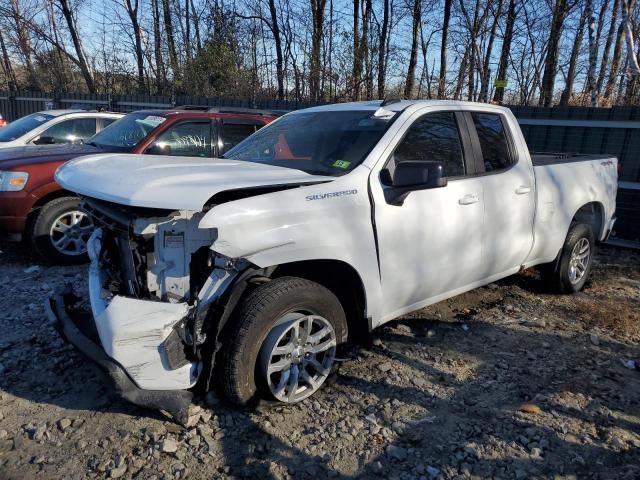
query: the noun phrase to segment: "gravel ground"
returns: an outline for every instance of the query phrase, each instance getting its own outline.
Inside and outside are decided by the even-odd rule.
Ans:
[[[23,246],[0,244],[0,281],[5,289],[0,301],[0,478],[131,478],[154,479],[199,478],[332,478],[377,477],[405,479],[462,478],[640,478],[640,373],[631,362],[640,360],[640,254],[627,250],[604,249],[600,251],[591,281],[582,293],[570,297],[547,294],[533,272],[522,274],[412,314],[378,330],[371,349],[353,349],[333,384],[302,404],[256,412],[239,412],[221,405],[213,395],[199,399],[193,410],[192,428],[182,429],[156,412],[138,408],[115,397],[89,363],[62,342],[47,323],[42,303],[55,289],[68,282],[84,288],[84,267],[51,267],[40,264]]]

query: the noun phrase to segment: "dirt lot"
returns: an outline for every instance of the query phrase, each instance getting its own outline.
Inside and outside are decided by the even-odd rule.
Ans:
[[[571,297],[546,294],[535,274],[522,274],[421,311],[379,329],[373,348],[354,350],[333,385],[299,405],[262,412],[238,412],[222,406],[213,395],[199,400],[193,428],[182,429],[157,413],[129,405],[114,396],[89,364],[61,341],[47,323],[43,307],[44,299],[64,283],[84,284],[84,268],[46,267],[30,256],[24,247],[0,244],[0,281],[4,288],[0,301],[0,478],[137,478],[150,479],[199,478],[334,478],[377,477],[405,479],[460,478],[640,478],[640,373],[630,361],[640,361],[640,254],[627,250],[601,250],[592,279],[583,293]]]

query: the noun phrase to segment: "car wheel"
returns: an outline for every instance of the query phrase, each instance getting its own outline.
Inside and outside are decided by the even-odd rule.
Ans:
[[[263,400],[276,400],[280,402],[293,403],[303,400],[317,392],[336,368],[336,349],[347,335],[347,325],[344,310],[335,295],[325,287],[309,280],[293,277],[282,277],[256,288],[242,301],[232,319],[230,328],[224,333],[221,363],[217,368],[218,379],[223,395],[234,404],[242,406],[254,405]]]
[[[52,263],[67,265],[84,263],[88,261],[87,248],[87,242],[93,231],[94,227],[89,217],[80,208],[80,199],[73,197],[62,197],[53,200],[44,205],[38,212],[32,224],[30,239],[37,253],[44,259]]]
[[[570,228],[559,257],[554,263],[542,266],[541,271],[543,278],[551,289],[560,293],[574,293],[580,291],[585,284],[590,273],[595,252],[595,242],[592,227],[587,224],[573,223]]]

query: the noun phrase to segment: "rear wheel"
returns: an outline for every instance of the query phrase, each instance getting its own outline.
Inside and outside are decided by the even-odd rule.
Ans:
[[[592,227],[588,224],[573,223],[570,228],[559,257],[555,262],[542,266],[541,271],[543,278],[552,289],[560,293],[575,293],[582,289],[587,280],[591,270],[595,248],[595,242]]]
[[[287,403],[294,403],[309,397],[318,391],[335,369],[335,358],[337,346],[347,334],[346,318],[341,304],[333,293],[321,285],[304,279],[293,277],[281,277],[259,287],[246,297],[231,320],[231,327],[223,336],[223,353],[217,372],[222,392],[228,400],[239,405],[250,405],[262,400],[275,400]]]
[[[87,242],[93,231],[94,227],[89,217],[80,208],[80,199],[73,197],[62,197],[53,200],[43,206],[38,212],[32,224],[30,235],[31,242],[38,254],[48,261],[59,264],[67,265],[83,263],[88,260],[87,249]]]

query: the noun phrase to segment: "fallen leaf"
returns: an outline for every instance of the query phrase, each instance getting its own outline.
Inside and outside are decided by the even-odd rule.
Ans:
[[[520,407],[520,411],[530,414],[540,414],[542,411],[540,407],[534,404],[524,404]]]

